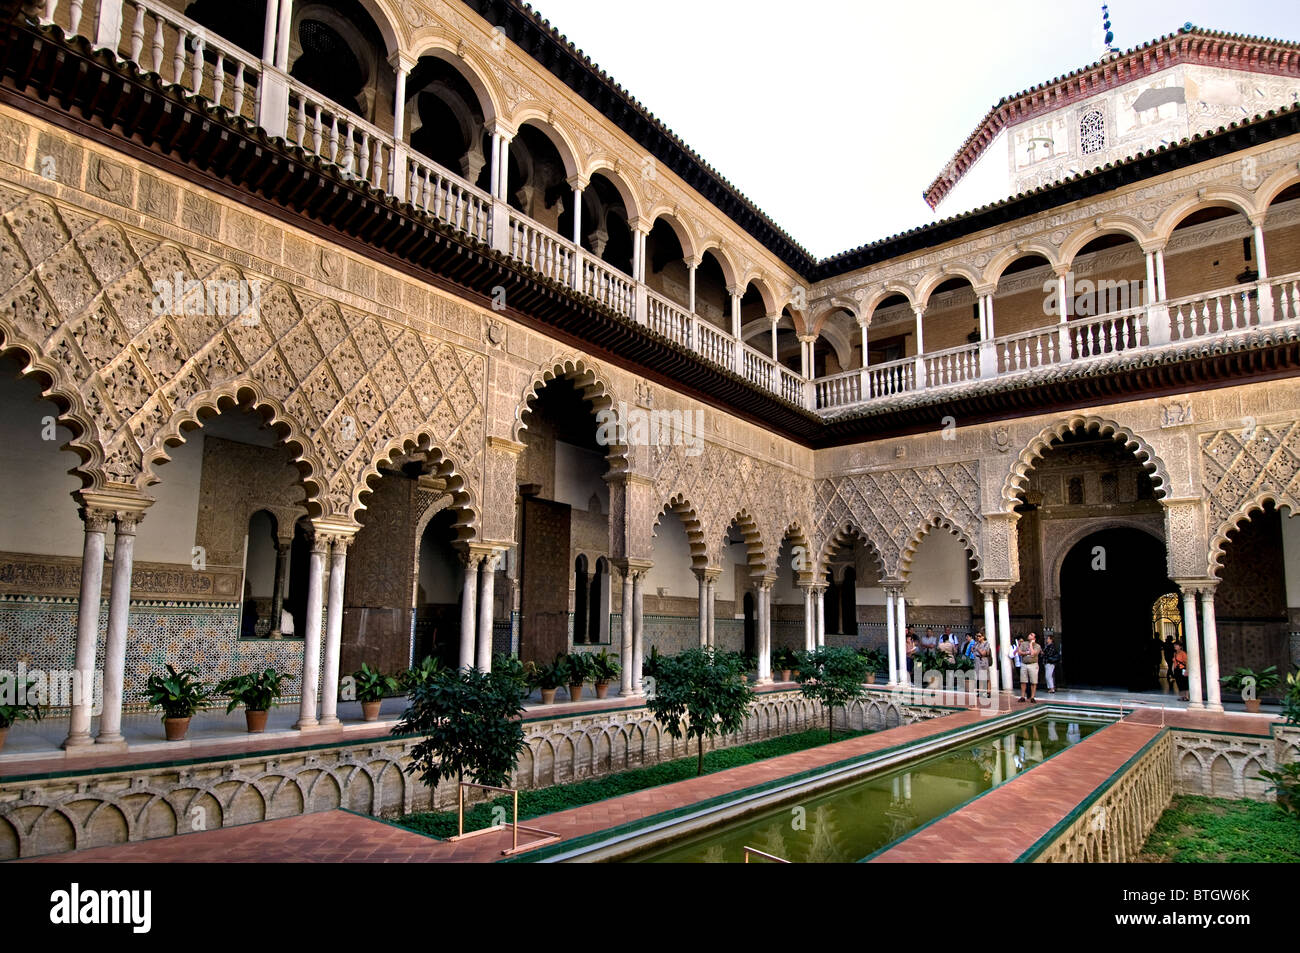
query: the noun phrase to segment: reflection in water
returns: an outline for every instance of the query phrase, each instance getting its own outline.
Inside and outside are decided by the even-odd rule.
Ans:
[[[1041,762],[1104,726],[1105,722],[1059,722],[1065,729],[1063,741],[1056,720],[1048,718],[999,737],[987,738],[901,770],[857,782],[807,800],[775,808],[760,815],[630,858],[639,862],[665,862],[742,863],[745,845],[797,863],[853,862],[909,834],[918,827]]]

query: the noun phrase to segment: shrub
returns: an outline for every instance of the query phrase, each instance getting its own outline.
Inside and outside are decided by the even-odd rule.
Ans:
[[[145,684],[147,701],[151,707],[162,708],[163,719],[176,718],[190,718],[210,695],[210,691],[200,679],[196,671],[189,669],[178,672],[169,664],[165,673],[152,673]]]
[[[1278,807],[1291,816],[1300,817],[1300,760],[1282,766],[1276,771],[1261,770],[1258,775],[1271,783],[1269,793],[1276,793]]]
[[[228,696],[230,700],[227,707],[227,713],[231,712],[242,703],[250,711],[267,711],[282,693],[282,683],[294,679],[291,675],[277,671],[271,666],[262,672],[245,674],[225,679],[218,683],[215,689],[215,694]]]
[[[712,648],[694,648],[671,657],[661,657],[658,661],[656,675],[656,695],[647,702],[650,711],[673,739],[694,738],[697,742],[697,774],[702,773],[704,758],[704,739],[736,732],[742,727],[754,695],[746,678],[747,670],[739,653],[718,652]]]
[[[11,673],[0,674],[0,729],[7,729],[17,722],[28,720],[39,721],[42,717],[42,712],[38,703],[26,700],[35,694],[35,679],[29,679],[23,686],[23,692],[19,691],[18,677]]]
[[[399,679],[395,676],[382,674],[379,670],[370,668],[367,663],[363,663],[360,669],[353,673],[357,701],[368,702],[380,701],[387,696],[396,694],[400,689]]]
[[[828,714],[829,739],[833,739],[833,722],[835,709],[844,707],[864,694],[863,687],[869,668],[866,659],[855,651],[846,647],[823,647],[810,652],[801,652],[798,657],[799,671],[797,678],[804,696],[822,703]]]

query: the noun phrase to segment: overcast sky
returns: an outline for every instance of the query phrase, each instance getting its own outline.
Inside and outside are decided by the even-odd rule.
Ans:
[[[1101,3],[1010,0],[998,3],[902,0],[883,3],[855,0],[657,0],[652,4],[615,0],[534,0],[534,7],[737,188],[817,257],[825,256],[935,220],[921,194],[991,106],[1002,98],[1096,61],[1102,52]],[[1224,3],[1207,0],[1117,0],[1110,4],[1116,47],[1126,50],[1191,23],[1207,29],[1300,41],[1300,4],[1293,0]]]

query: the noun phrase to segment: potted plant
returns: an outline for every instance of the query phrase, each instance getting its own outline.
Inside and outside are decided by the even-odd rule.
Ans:
[[[540,690],[543,705],[554,704],[556,693],[561,683],[563,674],[560,667],[562,656],[557,655],[555,662],[543,664],[532,662],[526,663],[527,682],[529,686]]]
[[[621,675],[621,667],[618,657],[610,654],[603,648],[599,653],[589,656],[592,670],[592,676],[598,700],[606,698],[609,684]]]
[[[0,749],[3,749],[9,728],[16,722],[26,720],[39,721],[43,717],[38,703],[27,700],[32,696],[35,679],[30,679],[20,687],[17,676],[11,673],[0,674]]]
[[[1258,672],[1246,667],[1238,668],[1232,675],[1224,676],[1219,680],[1227,690],[1241,694],[1247,712],[1257,713],[1260,709],[1260,694],[1276,687],[1281,681],[1275,666],[1270,666]]]
[[[282,682],[292,680],[293,676],[278,671],[269,666],[264,672],[239,675],[222,680],[216,687],[216,693],[230,697],[226,713],[232,712],[241,703],[245,705],[247,729],[251,733],[258,733],[265,730],[269,709],[282,692]]]
[[[584,653],[571,653],[563,657],[559,664],[569,689],[570,701],[575,702],[580,701],[582,696],[583,683],[592,677],[593,671],[591,657]]]
[[[196,671],[189,669],[178,672],[169,664],[165,673],[154,673],[147,679],[145,688],[149,705],[162,709],[166,741],[177,741],[184,740],[193,714],[209,696],[210,692],[200,679]]]
[[[783,646],[774,653],[773,660],[780,677],[780,682],[790,682],[792,671],[797,663],[797,654],[793,649],[787,646]]]
[[[886,673],[887,663],[887,656],[882,650],[874,648],[867,648],[858,650],[868,664],[869,668],[866,678],[868,684],[875,684],[878,675]]]
[[[396,677],[399,686],[402,691],[409,695],[419,686],[431,683],[445,670],[445,666],[436,658],[432,656],[426,656],[422,662],[407,669]]]
[[[364,662],[360,669],[353,673],[357,698],[361,703],[364,722],[377,721],[383,698],[399,692],[399,682],[396,677],[383,674],[379,670],[371,668]]]

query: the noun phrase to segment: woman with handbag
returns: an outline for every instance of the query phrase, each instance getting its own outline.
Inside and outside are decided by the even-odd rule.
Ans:
[[[1181,693],[1180,698],[1184,701],[1189,701],[1189,682],[1187,668],[1188,659],[1184,644],[1176,641],[1172,664],[1172,673],[1178,688]]]

